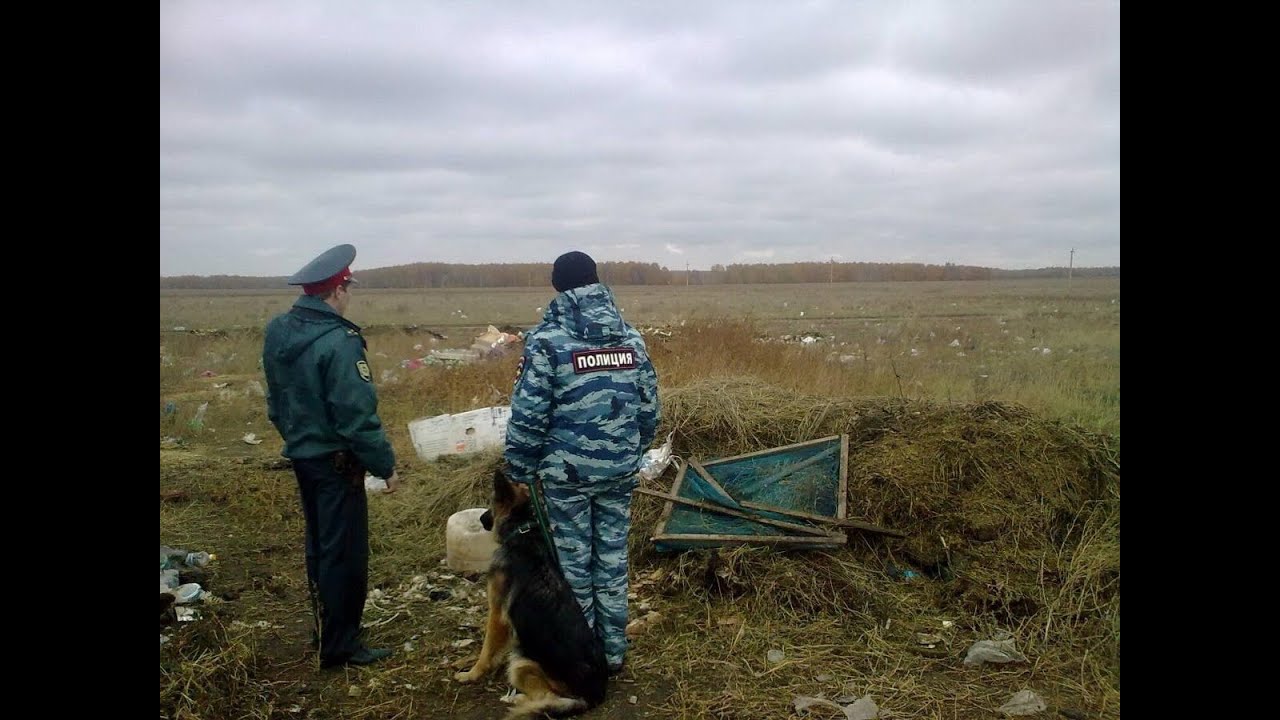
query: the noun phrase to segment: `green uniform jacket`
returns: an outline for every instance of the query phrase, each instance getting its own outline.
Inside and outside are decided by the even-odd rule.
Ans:
[[[377,396],[365,354],[366,345],[358,326],[337,314],[329,305],[316,297],[301,296],[290,311],[272,319],[266,329],[262,361],[266,376],[268,416],[285,441],[283,456],[300,459],[313,458],[341,450],[351,450],[369,472],[386,479],[394,472],[395,456],[377,413]]]

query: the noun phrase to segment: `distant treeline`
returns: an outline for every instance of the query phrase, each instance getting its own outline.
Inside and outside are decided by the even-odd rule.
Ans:
[[[913,263],[802,263],[714,265],[710,270],[672,270],[654,263],[624,262],[603,262],[598,265],[600,279],[608,285],[686,285],[855,282],[887,282],[1064,278],[1068,277],[1068,267],[1055,267],[1020,270],[1008,270],[950,264],[940,265]],[[476,264],[417,263],[391,267],[354,270],[361,288],[542,287],[550,285],[551,264]],[[287,288],[286,277],[261,277],[230,275],[187,276],[160,277],[160,289],[260,289]],[[1070,273],[1077,278],[1120,277],[1118,267],[1074,268]]]

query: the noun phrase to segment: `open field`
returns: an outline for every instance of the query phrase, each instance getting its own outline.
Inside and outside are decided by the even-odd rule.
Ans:
[[[1049,704],[1045,718],[1067,709],[1091,717],[1119,717],[1119,485],[1120,295],[1119,280],[1039,281],[617,288],[627,321],[647,329],[664,401],[661,435],[674,431],[677,455],[709,459],[837,433],[850,434],[849,515],[909,532],[905,541],[855,533],[840,551],[740,550],[659,555],[647,541],[662,503],[637,496],[632,537],[633,613],[652,607],[664,620],[636,639],[622,680],[590,718],[792,718],[795,696],[872,696],[883,718],[988,718],[1019,689],[1033,689]],[[458,509],[484,504],[495,453],[428,463],[413,455],[406,424],[414,418],[508,402],[516,355],[455,367],[401,367],[437,348],[465,348],[485,325],[531,327],[554,293],[549,289],[356,291],[349,317],[368,328],[369,359],[405,487],[395,495],[370,497],[373,595],[366,616],[371,641],[399,649],[390,662],[374,668],[320,673],[307,646],[309,619],[302,565],[302,524],[292,472],[278,468],[280,440],[266,419],[258,360],[264,322],[293,303],[295,293],[162,292],[160,315],[160,542],[218,554],[207,586],[221,601],[200,606],[203,618],[177,627],[160,649],[162,718],[486,718],[500,716],[503,682],[459,687],[449,677],[479,646],[483,583],[443,569],[445,518]],[[1027,662],[971,667],[962,662],[971,643],[1009,632]],[[838,711],[813,708],[808,717],[838,718]],[[199,430],[190,425],[201,403],[208,403]],[[930,648],[917,641],[919,633],[941,636]],[[264,441],[254,446],[240,440],[249,431]],[[770,649],[784,652],[781,663],[766,660]],[[652,488],[669,487],[672,469]],[[894,569],[915,568],[909,581]]]

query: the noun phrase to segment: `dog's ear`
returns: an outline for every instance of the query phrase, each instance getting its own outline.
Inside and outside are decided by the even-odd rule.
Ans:
[[[485,531],[491,532],[493,529],[493,513],[492,509],[488,509],[481,515],[480,520],[481,524]]]
[[[502,506],[509,506],[514,499],[514,488],[502,469],[499,468],[494,471],[493,480],[495,505]]]

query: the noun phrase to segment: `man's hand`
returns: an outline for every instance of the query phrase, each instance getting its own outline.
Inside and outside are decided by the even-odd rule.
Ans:
[[[388,478],[386,480],[386,488],[383,492],[383,494],[395,493],[399,483],[398,472],[393,470],[393,474]]]

